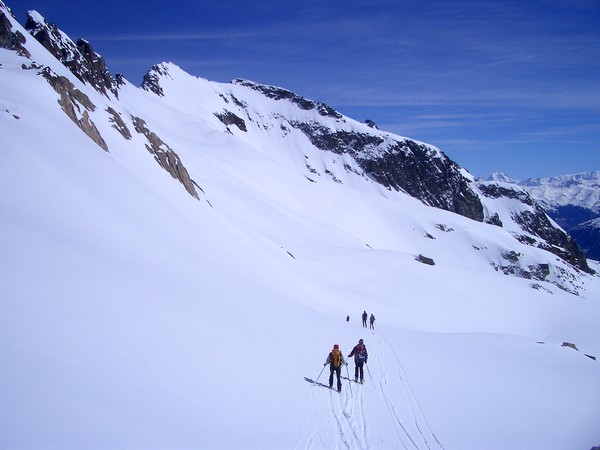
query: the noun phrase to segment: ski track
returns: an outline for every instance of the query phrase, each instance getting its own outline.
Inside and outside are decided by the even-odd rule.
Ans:
[[[368,342],[370,367],[365,365],[365,385],[355,384],[350,378],[350,365],[342,369],[342,392],[331,390],[326,393],[329,374],[324,372],[325,384],[306,379],[312,383],[312,406],[294,447],[298,450],[334,449],[355,450],[367,450],[381,448],[395,448],[409,450],[445,450],[429,425],[416,395],[408,379],[407,373],[394,347],[382,337],[374,334]],[[371,408],[385,408],[388,414],[389,423],[368,425],[368,410],[367,405]],[[369,429],[373,429],[378,438],[376,442],[369,438]],[[387,428],[393,430],[392,434],[385,432]]]
[[[409,382],[405,368],[393,347],[382,337],[376,336],[373,343],[374,353],[378,361],[377,371],[378,383],[381,397],[399,439],[406,449],[428,450],[443,449],[442,445],[433,432],[425,418],[418,400]],[[387,373],[398,374],[393,379],[388,380]],[[388,359],[388,351],[393,357]]]

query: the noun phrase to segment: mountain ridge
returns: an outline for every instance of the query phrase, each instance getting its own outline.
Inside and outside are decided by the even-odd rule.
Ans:
[[[185,108],[194,114],[211,115],[221,123],[231,135],[233,125],[241,134],[235,136],[252,144],[262,140],[258,145],[266,149],[274,144],[269,139],[283,140],[294,131],[299,132],[316,148],[324,152],[343,156],[346,161],[344,168],[382,185],[387,189],[407,193],[427,205],[454,212],[479,222],[486,221],[501,226],[515,217],[520,223],[521,231],[533,235],[534,239],[517,237],[521,242],[548,250],[582,271],[590,271],[584,255],[572,239],[560,229],[549,231],[553,227],[541,209],[535,208],[529,199],[524,199],[524,207],[532,210],[501,219],[484,201],[490,191],[483,192],[469,173],[451,160],[436,147],[379,130],[344,116],[325,104],[306,99],[286,89],[238,79],[227,86],[190,76],[172,62],[154,65],[145,76],[141,88],[167,102],[170,96],[175,97],[174,108]],[[54,25],[49,25],[39,13],[29,12],[27,24],[30,33],[76,77],[110,100],[109,92],[114,94],[115,101],[120,101],[113,78],[109,74],[104,61],[86,40],[79,39],[77,45]],[[160,135],[147,126],[147,120],[131,114],[132,128],[146,137],[146,147],[160,166],[181,182],[189,194],[197,198],[202,184],[191,178],[184,162]],[[89,102],[81,103],[77,90],[61,88],[62,108],[77,125],[105,151],[110,151],[90,115],[95,106]],[[206,85],[199,90],[199,97],[191,96],[173,85],[174,79],[185,79]],[[271,102],[265,111],[258,111],[250,102],[237,98],[249,96],[248,89]],[[110,120],[126,133],[131,133],[117,115],[113,114]],[[201,98],[211,104],[212,112],[198,107],[195,98]],[[337,183],[341,178],[326,167],[325,171]],[[305,167],[311,174],[313,169],[305,154]],[[281,107],[280,101],[288,102],[293,108]],[[77,115],[74,111],[79,105],[85,110]],[[248,132],[248,125],[255,124],[252,134]],[[124,79],[117,77],[122,90]],[[115,111],[114,107],[108,106],[105,111]],[[292,146],[301,151],[295,142]],[[354,162],[350,165],[347,156]]]

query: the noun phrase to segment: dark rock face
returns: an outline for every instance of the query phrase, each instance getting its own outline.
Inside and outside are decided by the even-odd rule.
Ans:
[[[229,132],[229,125],[234,125],[243,132],[247,132],[246,122],[231,111],[225,110],[221,113],[216,113],[214,114],[222,123],[226,125]]]
[[[109,92],[113,93],[118,98],[118,92],[116,83],[108,70],[104,58],[97,54],[93,49],[90,43],[82,39],[78,39],[77,43],[77,47],[84,60],[74,65],[72,71],[75,75],[79,74],[79,78],[88,83],[96,90],[105,94]]]
[[[117,111],[108,106],[107,111],[110,115],[109,121],[111,122],[113,127],[127,140],[131,140],[132,136],[127,126]]]
[[[349,153],[358,163],[367,175],[389,189],[401,190],[431,206],[454,212],[477,221],[484,221],[483,207],[477,195],[471,188],[467,179],[463,177],[458,166],[441,153],[430,147],[410,140],[398,141],[386,144],[383,138],[373,134],[338,130],[334,131],[317,123],[308,123],[292,122],[291,125],[301,130],[317,148],[339,154]]]
[[[144,75],[143,80],[141,87],[146,91],[154,93],[160,97],[164,97],[164,93],[162,88],[160,85],[160,80],[161,76],[167,76],[169,71],[161,65],[155,65]]]
[[[416,260],[424,264],[434,266],[435,264],[434,260],[432,258],[419,254]]]
[[[439,154],[431,147],[408,140],[396,143],[380,156],[363,159],[357,159],[363,168],[377,180],[397,190],[402,189],[412,196],[431,206],[453,212],[480,222],[484,219],[483,207],[479,198],[471,188],[468,181],[460,172],[460,168],[443,154]]]
[[[29,14],[25,27],[34,38],[39,42],[80,80],[91,85],[97,91],[107,96],[109,92],[118,97],[117,85],[107,69],[104,59],[94,51],[90,43],[82,39],[78,40],[76,45],[62,34],[55,24],[47,24],[45,21],[41,23],[36,20]]]
[[[531,197],[528,193],[521,189],[515,188],[510,188],[496,184],[479,184],[478,187],[482,194],[490,198],[497,198],[504,197],[517,200],[520,202],[530,206],[532,206],[537,203]]]
[[[532,209],[512,214],[512,219],[521,226],[524,231],[540,238],[546,242],[540,242],[526,236],[516,236],[521,242],[543,248],[558,256],[572,265],[586,272],[591,272],[584,253],[579,248],[574,239],[562,230],[554,225],[544,210],[529,194],[519,187],[511,188],[496,184],[487,184],[479,183],[478,188],[483,195],[492,198],[504,197],[516,200],[530,207]]]
[[[231,81],[234,84],[245,86],[257,91],[269,98],[275,100],[288,100],[304,110],[311,110],[316,109],[320,116],[341,119],[343,116],[332,108],[325,104],[320,102],[316,102],[297,95],[291,91],[278,87],[264,85],[241,79],[235,79]]]
[[[10,21],[3,11],[0,9],[0,47],[3,48],[16,51],[20,55],[29,58],[31,56],[28,50],[24,46],[26,39],[20,32],[13,32]],[[3,6],[1,2],[0,6]]]
[[[582,252],[573,238],[559,228],[553,226],[545,212],[537,203],[534,208],[534,212],[524,212],[514,216],[515,222],[519,223],[524,230],[545,240],[548,244],[539,243],[538,247],[543,248],[558,256],[572,265],[586,272],[591,273],[592,271],[588,265],[585,254]]]
[[[171,176],[179,181],[185,188],[187,192],[195,198],[200,199],[195,187],[198,186],[190,177],[187,170],[176,153],[153,132],[149,130],[148,126],[144,120],[138,117],[132,117],[135,129],[139,133],[145,136],[148,142],[145,147],[154,157],[160,166],[168,172]]]

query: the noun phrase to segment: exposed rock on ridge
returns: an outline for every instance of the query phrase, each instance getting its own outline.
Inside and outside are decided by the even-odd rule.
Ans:
[[[591,270],[587,263],[585,255],[579,248],[573,238],[559,228],[553,225],[545,211],[529,194],[519,187],[506,184],[502,185],[491,182],[479,182],[477,186],[482,195],[492,198],[504,198],[513,199],[529,208],[513,213],[511,219],[522,227],[525,232],[542,239],[539,241],[527,236],[516,236],[520,241],[549,251],[579,269],[589,273]]]
[[[104,150],[108,152],[108,147],[94,123],[89,116],[89,112],[95,111],[96,107],[86,95],[75,87],[67,78],[53,74],[49,68],[45,68],[42,72],[42,74],[53,88],[61,97],[58,102],[65,113],[85,134]]]
[[[0,47],[3,48],[16,51],[20,55],[29,58],[31,53],[24,47],[26,40],[24,35],[18,31],[13,31],[12,26],[10,21],[4,12],[0,9]],[[9,11],[1,1],[0,3],[0,7],[4,7],[8,11]]]
[[[257,91],[269,98],[275,100],[288,100],[303,110],[316,110],[318,114],[324,117],[332,117],[338,119],[343,119],[342,115],[324,103],[312,101],[283,88],[256,83],[248,80],[240,79],[235,79],[231,81],[234,84],[241,85]]]
[[[181,182],[189,194],[199,200],[199,196],[195,188],[198,185],[191,179],[187,170],[176,153],[153,132],[149,130],[145,121],[138,117],[132,117],[135,129],[139,133],[144,135],[148,141],[146,148],[154,157],[161,167],[169,172],[171,176]]]
[[[376,181],[389,189],[401,190],[429,205],[457,213],[477,221],[482,221],[484,217],[482,204],[460,171],[460,167],[442,153],[431,147],[408,139],[402,141],[396,140],[386,142],[382,137],[376,134],[331,129],[315,122],[309,123],[295,121],[290,125],[302,131],[317,148],[339,154],[350,154],[367,174]]]
[[[146,91],[154,93],[160,97],[164,97],[164,93],[162,88],[160,85],[160,77],[169,75],[167,69],[162,66],[164,65],[155,65],[144,75],[143,80],[141,87]]]
[[[34,12],[29,12],[25,27],[34,38],[39,42],[81,81],[89,84],[97,91],[109,97],[109,93],[118,98],[117,84],[107,69],[104,59],[94,51],[90,43],[82,39],[78,39],[76,44],[67,36],[59,30],[55,24],[49,24],[38,14]]]

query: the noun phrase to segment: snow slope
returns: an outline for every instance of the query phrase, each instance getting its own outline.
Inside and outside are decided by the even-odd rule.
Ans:
[[[55,92],[37,72],[20,67],[31,62],[0,48],[0,192],[0,360],[0,448],[123,448],[474,449],[588,448],[600,442],[600,365],[583,354],[600,356],[600,278],[581,274],[585,288],[578,297],[547,283],[506,276],[490,268],[499,253],[514,249],[536,264],[556,257],[516,242],[507,230],[426,206],[405,194],[389,191],[344,167],[340,156],[316,151],[301,134],[276,129],[278,115],[314,114],[262,96],[243,86],[213,83],[189,76],[170,64],[164,99],[128,84],[121,89],[118,101],[99,95],[65,71],[39,46],[27,39],[32,58],[68,78],[98,106],[92,116],[111,151],[103,152],[60,109]],[[127,141],[109,124],[106,105],[116,109],[132,129],[130,115],[141,117],[180,157],[202,190],[200,202],[192,197],[152,159],[140,134]],[[346,353],[363,337],[370,353],[366,384],[356,385],[345,379],[341,394],[328,390],[323,362],[335,342]],[[252,105],[257,116],[272,111],[273,128],[250,134],[231,126],[229,131],[212,113],[231,95]],[[375,332],[362,329],[358,319],[363,309],[377,317]],[[416,262],[419,253],[434,259],[434,267]],[[580,351],[560,346],[565,341],[575,343]]]

